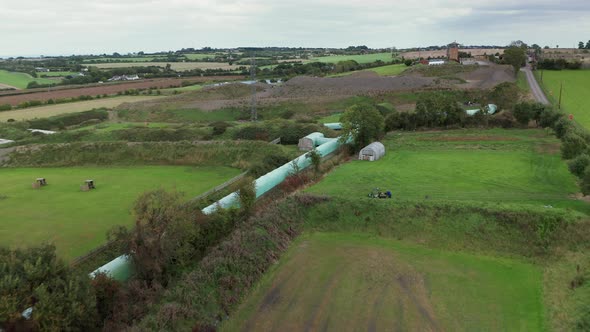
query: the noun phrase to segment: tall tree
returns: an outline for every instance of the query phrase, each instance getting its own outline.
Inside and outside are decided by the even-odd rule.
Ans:
[[[343,130],[342,140],[346,140],[350,137],[352,137],[354,147],[358,150],[368,144],[372,141],[380,138],[383,133],[384,123],[384,119],[380,112],[375,107],[368,105],[353,105],[345,111],[341,118],[341,120],[343,127],[342,132]]]
[[[584,43],[581,41],[580,41],[578,45],[578,49],[584,49],[585,47]]]
[[[588,40],[587,44],[586,42],[586,47],[584,48],[589,49],[590,49],[590,40]]]
[[[505,49],[503,58],[505,63],[513,66],[515,72],[515,76],[517,75],[520,68],[526,64],[526,56],[524,48],[513,46]]]

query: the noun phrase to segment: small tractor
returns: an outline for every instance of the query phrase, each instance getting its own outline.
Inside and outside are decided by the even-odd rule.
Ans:
[[[373,198],[384,198],[382,199],[388,198],[392,198],[392,194],[391,191],[387,190],[388,191],[382,191],[378,188],[374,188],[368,195],[368,197]]]

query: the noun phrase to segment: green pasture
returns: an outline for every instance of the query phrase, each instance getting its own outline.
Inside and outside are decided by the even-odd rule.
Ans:
[[[200,194],[226,181],[240,173],[238,169],[226,167],[200,167],[140,166],[138,167],[81,167],[59,168],[8,168],[0,169],[0,209],[1,213],[0,234],[0,244],[11,246],[29,246],[45,241],[55,242],[59,256],[69,260],[83,254],[105,242],[107,231],[114,225],[132,226],[133,218],[130,211],[136,198],[143,192],[160,188],[173,189],[186,193],[187,199]],[[82,193],[80,187],[85,179],[94,179],[97,189]],[[33,189],[31,184],[39,177],[46,178],[48,185],[39,189]]]
[[[184,92],[193,91],[198,91],[202,89],[204,85],[200,85],[196,84],[195,85],[191,85],[183,87],[175,88],[169,88],[160,90],[165,94],[168,95],[172,94],[176,91],[180,93]]]
[[[382,159],[372,162],[355,160],[338,167],[321,182],[309,189],[311,192],[364,199],[375,188],[392,191],[394,200],[451,200],[524,203],[576,208],[588,212],[587,203],[570,199],[570,195],[578,192],[574,176],[569,173],[559,154],[559,141],[543,130],[513,130],[495,129],[491,130],[459,130],[439,132],[411,133],[392,133],[383,142],[386,148],[386,154]]]
[[[161,59],[163,60],[167,58],[166,56],[139,56],[137,57],[105,57],[90,59],[84,59],[83,61],[84,63],[97,62],[105,62],[109,61],[114,62],[120,61],[127,62],[147,62],[152,61],[155,59]]]
[[[169,111],[167,112],[173,114],[175,119],[187,121],[234,121],[238,119],[242,113],[239,109],[235,108],[225,108],[217,110],[213,111],[204,111],[196,109],[190,110],[175,110]]]
[[[372,63],[376,61],[380,60],[384,62],[389,62],[393,60],[391,53],[374,53],[376,54],[354,55],[338,55],[319,57],[314,58],[310,59],[311,62],[315,62],[336,63],[342,61],[354,60],[358,63]]]
[[[390,330],[411,331],[539,331],[546,329],[542,296],[542,272],[535,266],[515,260],[456,252],[441,251],[365,234],[333,233],[311,233],[299,237],[277,264],[272,267],[231,317],[221,327],[221,331],[318,330],[348,331],[357,330],[382,331]]]
[[[590,99],[587,97],[590,90],[590,70],[563,70],[559,71],[545,70],[544,69],[541,82],[539,70],[536,73],[537,79],[543,87],[548,98],[557,105],[559,97],[561,83],[563,83],[562,98],[561,104],[564,111],[569,114],[573,115],[575,120],[586,128],[590,128]]]
[[[322,117],[318,120],[318,122],[323,123],[331,123],[340,122],[340,119],[343,113],[335,113],[330,115]]]
[[[203,53],[190,53],[188,54],[184,54],[185,57],[189,60],[202,60],[208,58],[214,58],[219,54]]]
[[[78,73],[79,72],[61,71],[59,72],[44,72],[38,73],[38,76],[59,77],[63,77],[71,75],[77,75]]]
[[[104,122],[96,125],[86,126],[71,130],[72,131],[89,130],[93,130],[97,132],[110,132],[118,130],[136,128],[166,128],[174,125],[169,123],[147,122],[116,122],[118,123],[110,122]]]
[[[11,72],[4,70],[0,70],[0,85],[2,84],[11,86],[15,87],[19,89],[26,89],[27,85],[31,82],[35,81],[41,84],[50,84],[57,83],[53,80],[44,78],[35,78],[30,75],[26,73],[18,72]]]
[[[355,73],[371,71],[376,73],[381,76],[394,76],[400,74],[408,68],[405,64],[394,64],[372,68],[356,71],[347,72],[331,75],[329,77],[337,77],[348,76]]]

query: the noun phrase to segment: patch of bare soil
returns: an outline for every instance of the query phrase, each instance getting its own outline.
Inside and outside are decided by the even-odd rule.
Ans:
[[[585,201],[586,202],[590,202],[590,195],[584,195],[581,193],[577,193],[569,196],[571,197],[570,198],[577,200]]]
[[[355,95],[371,93],[382,93],[394,91],[403,91],[427,88],[434,86],[434,79],[425,77],[411,76],[382,77],[372,71],[367,71],[348,76],[331,78],[302,76],[296,77],[288,81],[278,89],[274,89],[271,95],[275,97],[282,97],[295,95],[308,97],[312,96],[337,95]]]
[[[492,64],[488,66],[481,66],[477,69],[471,72],[457,74],[459,75],[456,76],[468,82],[460,86],[464,88],[479,89],[488,89],[505,82],[515,82],[516,78],[512,67],[507,65],[496,65]]]

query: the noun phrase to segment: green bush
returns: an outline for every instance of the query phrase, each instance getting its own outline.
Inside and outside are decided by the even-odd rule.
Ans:
[[[571,159],[581,154],[588,149],[588,144],[586,140],[581,136],[577,133],[572,131],[565,134],[562,138],[561,152],[564,159]]]
[[[216,121],[218,122],[214,122],[211,124],[213,131],[212,129],[212,133],[214,136],[218,136],[224,134],[227,129],[227,128],[231,126],[231,125],[224,121]]]
[[[585,170],[590,163],[590,156],[587,155],[589,154],[583,153],[568,162],[568,167],[571,173],[575,175],[580,178],[583,177]]]
[[[12,110],[12,106],[9,104],[1,104],[0,107],[0,111],[7,111]]]

